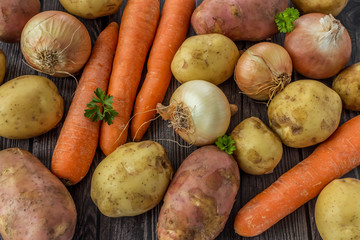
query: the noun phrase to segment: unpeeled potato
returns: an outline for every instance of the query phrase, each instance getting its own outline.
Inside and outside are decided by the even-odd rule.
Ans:
[[[332,14],[334,17],[338,15],[348,3],[348,0],[292,0],[292,2],[295,6],[298,9],[303,13],[312,13],[316,12],[317,13]]]
[[[60,0],[60,2],[65,9],[70,13],[76,16],[77,16],[88,19],[93,19],[109,15],[116,13],[119,9],[122,3],[122,0],[66,0]]]
[[[323,240],[358,240],[360,237],[360,207],[359,203],[360,193],[360,180],[353,178],[346,178],[342,179],[338,179],[334,180],[325,187],[318,196],[315,207],[315,219],[317,228]]]
[[[6,70],[6,58],[4,53],[0,48],[0,83],[1,85],[3,81],[5,76]]]

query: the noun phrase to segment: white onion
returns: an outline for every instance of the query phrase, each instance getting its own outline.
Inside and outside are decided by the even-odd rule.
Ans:
[[[171,123],[175,131],[188,143],[197,146],[201,146],[214,143],[217,139],[225,134],[229,126],[231,115],[230,105],[225,95],[219,87],[209,82],[202,80],[193,80],[183,84],[175,90],[170,100],[170,105],[166,107],[161,104],[157,106],[158,113],[162,116],[164,120],[170,120]]]
[[[68,76],[77,72],[84,66],[90,55],[91,51],[91,40],[88,32],[86,28],[78,19],[71,15],[60,11],[44,11],[31,18],[25,26],[22,32],[21,39],[21,49],[25,59],[31,67],[39,71],[53,76],[60,77]]]

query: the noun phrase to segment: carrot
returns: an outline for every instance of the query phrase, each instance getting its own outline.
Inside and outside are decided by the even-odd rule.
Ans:
[[[108,94],[113,95],[113,107],[119,114],[115,116],[113,125],[108,125],[103,122],[101,127],[100,136],[100,146],[104,154],[108,155],[118,147],[126,142],[128,125],[133,107],[144,64],[149,50],[154,38],[160,14],[160,5],[158,0],[129,0],[126,5],[121,21],[119,34],[119,38],[108,89]]]
[[[104,91],[107,91],[108,82],[110,75],[117,42],[118,32],[118,24],[112,21],[100,34],[94,45],[90,58],[84,69],[67,115],[61,131],[52,156],[51,169],[54,174],[63,180],[66,185],[72,185],[77,183],[87,174],[95,154],[98,143],[100,128],[100,122],[93,122],[88,118],[83,115],[87,105],[91,100],[96,88],[100,88]]]
[[[240,209],[235,219],[234,226],[235,230],[239,235],[248,237],[259,235],[283,218],[313,198],[317,196],[324,187],[333,180],[338,178],[360,165],[360,115],[351,119],[338,128],[329,139],[319,145],[311,155],[284,174],[275,182],[261,193],[256,196]]]
[[[195,0],[166,0],[164,4],[157,32],[151,49],[147,66],[147,73],[143,84],[136,98],[134,109],[134,116],[131,122],[131,138],[134,140],[140,141],[147,130],[156,113],[156,104],[162,102],[164,98],[172,77],[171,64],[173,58],[176,52],[185,39],[187,34],[191,16],[195,6]]]

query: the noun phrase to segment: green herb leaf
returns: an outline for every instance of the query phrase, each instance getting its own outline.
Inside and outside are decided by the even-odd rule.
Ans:
[[[298,10],[293,7],[289,8],[288,8],[283,12],[276,14],[275,21],[275,22],[277,25],[279,31],[283,33],[287,33],[293,31],[294,28],[293,23],[295,20],[299,18],[300,14]]]
[[[236,149],[234,140],[229,136],[225,135],[223,136],[218,138],[216,142],[215,141],[216,146],[222,150],[223,151],[231,155]]]
[[[98,88],[94,91],[95,95],[96,96],[93,96],[91,101],[87,104],[87,109],[85,109],[85,111],[84,116],[91,119],[93,122],[103,120],[109,125],[113,123],[114,117],[114,116],[119,115],[117,111],[113,109],[112,105],[113,101],[113,96],[104,94],[106,93],[99,88]],[[103,109],[103,112],[100,110]]]

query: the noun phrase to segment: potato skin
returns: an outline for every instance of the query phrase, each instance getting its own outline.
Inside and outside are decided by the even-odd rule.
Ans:
[[[262,0],[254,0],[250,1],[242,0],[204,0],[195,10],[191,19],[191,23],[194,29],[197,34],[216,33],[221,33],[235,41],[241,40],[250,41],[258,41],[263,40],[279,32],[278,31],[275,21],[275,15],[285,10],[288,6],[288,0],[270,0],[266,1]]]
[[[116,13],[119,9],[122,3],[122,0],[60,0],[60,2],[65,9],[70,13],[76,16],[78,16],[87,19],[93,19],[109,15]]]
[[[236,162],[232,156],[222,151],[215,146],[210,145],[199,148],[192,153],[182,162],[173,179],[164,198],[164,202],[161,209],[158,221],[157,232],[159,240],[182,239],[202,240],[211,239],[215,239],[223,229],[233,206],[238,189],[239,191],[240,179],[239,170]]]
[[[270,126],[279,136],[284,144],[290,147],[298,148],[302,148],[314,145],[325,140],[335,131],[339,124],[342,110],[342,105],[340,96],[334,91],[319,81],[313,80],[298,80],[286,86],[283,91],[277,94],[270,103],[268,109],[268,114]]]
[[[2,117],[0,119],[0,136],[12,139],[25,139],[35,137],[47,132],[56,126],[63,116],[64,108],[64,104],[63,99],[58,92],[56,85],[50,80],[44,77],[32,75],[24,75],[6,82],[0,88],[0,113]]]
[[[230,135],[235,142],[236,149],[233,153],[241,169],[248,174],[258,175],[271,173],[280,161],[283,153],[283,149],[281,139],[257,117],[251,117],[244,120],[234,128]]]
[[[331,182],[322,190],[317,199],[315,207],[315,219],[317,228],[323,240],[352,240],[359,239],[360,235],[360,207],[359,203],[360,195],[360,180],[352,178],[335,179]]]
[[[337,92],[340,96],[342,100],[344,108],[348,110],[355,111],[360,111],[360,63],[356,63],[346,68],[337,75],[333,81],[332,85],[332,89]]]
[[[335,17],[336,16],[344,9],[348,2],[348,0],[296,0],[291,0],[295,7],[304,14],[309,13],[318,13],[331,14]]]
[[[7,62],[6,61],[6,57],[3,51],[0,48],[0,84],[2,84],[6,73],[6,66]]]
[[[37,158],[27,151],[16,148],[11,148],[0,151],[0,180],[1,184],[0,193],[0,232],[4,240],[16,239],[31,240],[46,240],[50,239],[55,240],[68,240],[72,239],[75,229],[77,213],[72,197],[66,188],[57,177],[50,172]]]
[[[102,160],[95,170],[92,177],[90,194],[92,199],[103,215],[110,217],[133,216],[141,214],[155,207],[161,200],[173,175],[173,169],[164,149],[159,143],[152,141],[143,141],[141,142],[130,142],[120,146],[112,153]]]
[[[235,66],[240,54],[237,47],[233,41],[224,35],[218,34],[205,34],[201,35],[197,35],[187,38],[180,47],[173,58],[171,65],[171,69],[174,76],[178,81],[182,83],[193,80],[204,80],[212,83],[218,85],[230,78],[233,74]]]
[[[29,19],[35,15],[40,12],[40,0],[0,0],[0,41],[6,42],[10,43],[19,41],[21,36],[22,30]]]

